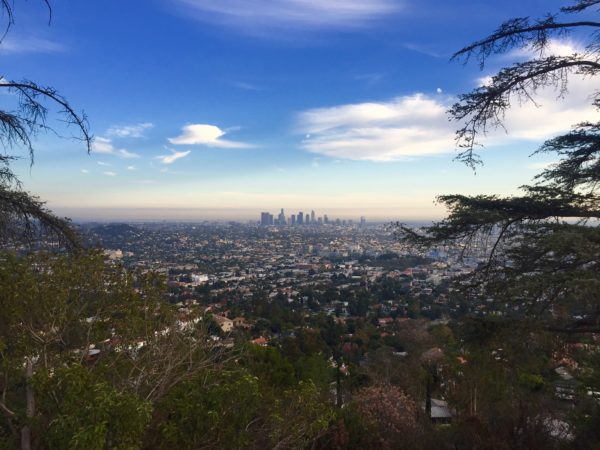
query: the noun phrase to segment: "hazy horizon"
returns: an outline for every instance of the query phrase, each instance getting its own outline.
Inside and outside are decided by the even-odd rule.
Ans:
[[[593,120],[600,115],[587,101],[588,93],[600,88],[596,79],[571,79],[568,96],[559,99],[552,89],[538,91],[539,104],[512,105],[503,129],[486,131],[480,152],[486,164],[475,171],[453,160],[456,153],[455,132],[459,125],[448,120],[447,111],[460,95],[482,85],[496,68],[528,56],[520,52],[490,58],[484,71],[475,64],[462,65],[448,60],[455,51],[487,34],[501,22],[496,5],[460,0],[425,0],[416,4],[403,0],[359,1],[360,8],[350,8],[348,1],[318,3],[278,0],[279,9],[266,2],[175,0],[148,3],[134,0],[123,2],[53,4],[53,23],[47,27],[47,10],[42,3],[16,22],[3,46],[6,77],[32,79],[56,89],[78,111],[84,110],[94,139],[90,155],[79,140],[62,139],[52,133],[39,133],[34,141],[35,163],[32,167],[26,150],[11,165],[27,191],[38,196],[59,214],[77,218],[142,218],[155,220],[196,217],[253,219],[259,211],[285,209],[290,212],[309,208],[348,218],[363,215],[379,220],[441,218],[446,211],[434,199],[441,194],[512,194],[555,160],[550,155],[530,155],[545,139],[583,120]],[[539,12],[539,5],[512,0],[503,3],[504,15],[522,17]],[[579,51],[576,37],[552,40],[549,51],[564,55]],[[72,133],[51,113],[46,124],[64,137]],[[550,0],[545,5],[549,9],[561,2]]]
[[[267,211],[277,216],[281,208],[263,209],[248,208],[244,209],[236,208],[65,208],[57,207],[53,210],[59,215],[67,217],[78,223],[97,222],[103,223],[120,221],[129,222],[149,222],[172,221],[180,222],[207,221],[247,221],[259,222],[261,211]],[[397,215],[390,211],[371,209],[352,209],[331,208],[315,211],[317,217],[327,214],[330,220],[338,219],[359,221],[363,215],[367,222],[427,222],[440,219],[442,216],[419,216],[409,211],[398,211]],[[310,213],[311,209],[297,209],[292,210],[284,208],[287,219],[299,211]]]

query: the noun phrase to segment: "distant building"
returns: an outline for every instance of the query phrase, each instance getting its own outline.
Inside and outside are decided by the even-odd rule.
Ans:
[[[297,216],[297,223],[300,225],[302,225],[304,221],[304,217],[303,212],[299,212]]]
[[[281,207],[280,215],[279,213],[278,220],[278,224],[280,225],[284,225],[286,224],[286,220],[283,207],[282,209]]]
[[[266,347],[268,343],[268,340],[264,337],[260,337],[250,341],[253,344],[261,346]]]
[[[291,217],[291,224],[293,227],[296,223],[296,215],[292,214]]]
[[[219,326],[223,332],[230,332],[234,327],[234,322],[226,317],[218,315],[214,315],[213,318],[215,321]]]
[[[311,217],[310,222],[311,224],[315,224],[316,223],[315,216],[315,212],[313,209],[311,212]]]
[[[261,217],[260,222],[261,226],[268,226],[269,224],[269,219],[271,215],[267,212],[261,212]]]

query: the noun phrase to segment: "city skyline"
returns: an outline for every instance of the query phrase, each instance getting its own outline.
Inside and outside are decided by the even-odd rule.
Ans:
[[[291,213],[286,217],[285,208],[281,208],[279,214],[275,215],[267,211],[261,211],[258,223],[262,226],[295,226],[310,225],[315,226],[330,225],[351,225],[354,223],[354,219],[341,218],[337,217],[329,217],[327,213],[318,216],[313,208],[308,212],[299,211],[296,213]],[[365,216],[360,216],[359,223],[362,227],[366,224],[366,220]]]
[[[23,150],[13,166],[28,191],[43,198],[56,213],[79,219],[108,218],[155,219],[252,217],[246,210],[269,210],[283,204],[299,211],[305,204],[321,210],[366,210],[367,216],[385,219],[440,219],[446,211],[434,201],[437,194],[511,194],[554,160],[547,156],[529,156],[545,139],[581,120],[599,116],[585,100],[597,81],[572,79],[567,98],[560,100],[552,90],[540,92],[539,105],[514,106],[507,114],[506,130],[490,130],[481,151],[485,164],[475,172],[452,159],[456,154],[454,132],[459,125],[448,121],[446,111],[459,95],[487,81],[485,77],[508,62],[527,56],[516,52],[492,58],[482,72],[477,65],[448,62],[453,52],[486,34],[505,19],[556,9],[561,2],[505,2],[502,15],[494,5],[475,0],[457,1],[361,0],[355,9],[348,0],[323,4],[277,0],[281,8],[269,9],[261,3],[252,15],[236,2],[177,0],[143,2],[139,1],[53,5],[53,22],[47,27],[47,10],[39,4],[22,13],[17,4],[15,25],[2,45],[7,79],[29,78],[57,89],[78,110],[85,110],[95,139],[90,156],[79,142],[62,139],[52,134],[40,134],[35,141],[35,165]],[[579,48],[577,34],[551,44],[552,51],[562,55]],[[48,123],[63,135],[71,135],[52,115]]]

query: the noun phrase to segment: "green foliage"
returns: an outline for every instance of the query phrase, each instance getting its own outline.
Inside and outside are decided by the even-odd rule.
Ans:
[[[519,315],[526,315],[554,330],[572,333],[600,331],[600,311],[597,293],[600,288],[600,197],[598,193],[600,178],[600,123],[587,123],[576,124],[572,131],[547,140],[536,153],[552,154],[558,161],[535,177],[534,184],[522,186],[520,195],[508,197],[492,195],[442,195],[438,200],[449,208],[448,218],[417,231],[402,226],[400,233],[404,242],[423,247],[447,245],[462,249],[462,254],[487,254],[487,262],[462,280],[461,287],[473,298],[488,298],[518,306]],[[476,136],[490,126],[498,126],[513,101],[534,101],[537,90],[550,85],[565,95],[570,75],[599,76],[598,34],[591,31],[600,24],[595,22],[561,22],[555,20],[560,14],[581,13],[597,2],[578,1],[574,8],[563,8],[559,15],[551,15],[534,23],[536,28],[531,29],[529,19],[513,19],[506,22],[490,36],[459,51],[456,57],[477,57],[482,64],[492,53],[502,53],[512,48],[536,48],[542,56],[499,70],[490,83],[462,96],[450,111],[452,117],[464,123],[457,136],[465,151],[459,157],[472,166],[477,163],[473,150]],[[587,51],[559,57],[546,52],[551,35],[583,29],[587,29],[581,36]],[[600,107],[598,92],[589,92],[594,107]]]
[[[92,370],[76,365],[59,368],[51,372],[41,372],[36,375],[35,383],[38,406],[38,421],[37,432],[44,437],[44,448],[62,450],[102,450],[106,449],[123,450],[132,450],[141,448],[142,438],[151,417],[152,405],[129,393],[116,391],[107,381],[97,377]]]
[[[295,385],[296,380],[294,374],[294,367],[288,360],[284,359],[278,349],[271,347],[263,347],[255,345],[247,345],[243,356],[242,363],[250,373],[259,378],[261,382],[273,387],[283,387]]]
[[[156,406],[154,431],[148,434],[146,444],[147,448],[166,449],[226,448],[230,449],[267,448],[303,448],[326,432],[333,417],[333,410],[328,406],[312,383],[300,383],[296,386],[282,390],[276,390],[245,371],[233,371],[199,377],[182,384]]]
[[[157,432],[155,436],[151,436],[148,444],[151,448],[162,449],[228,448],[233,449],[247,448],[252,437],[249,431],[257,414],[261,397],[257,378],[244,372],[230,373],[224,372],[206,377],[199,377],[181,384],[156,406],[157,415],[155,419]]]

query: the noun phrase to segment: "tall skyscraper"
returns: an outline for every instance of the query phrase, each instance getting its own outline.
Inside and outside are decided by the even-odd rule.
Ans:
[[[286,220],[283,207],[282,209],[281,207],[280,215],[279,213],[278,220],[278,224],[280,225],[284,225],[286,224]]]
[[[293,227],[296,223],[296,215],[292,214],[291,217],[291,224]]]
[[[304,221],[304,217],[303,212],[299,212],[297,216],[297,223],[300,225],[302,225]]]
[[[324,217],[324,224],[329,224],[329,220],[327,214],[325,214]]]
[[[261,212],[261,216],[260,223],[261,226],[268,226],[269,224],[269,218],[270,214],[267,212]]]
[[[311,214],[310,223],[314,225],[316,223],[315,216],[315,211],[313,210],[312,209]]]

